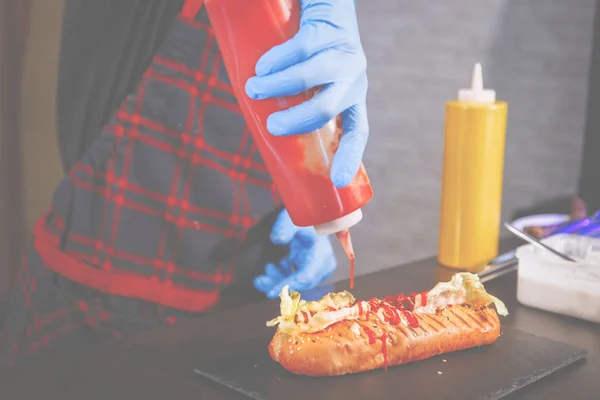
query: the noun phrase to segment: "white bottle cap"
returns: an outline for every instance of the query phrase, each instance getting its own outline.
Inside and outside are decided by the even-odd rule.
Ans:
[[[315,227],[316,232],[321,235],[327,235],[337,233],[345,230],[357,224],[361,220],[363,215],[361,209],[359,209],[332,221],[317,225]]]
[[[458,100],[462,102],[470,102],[486,104],[495,103],[496,98],[496,94],[494,90],[486,89],[483,88],[483,81],[481,64],[476,63],[473,71],[471,87],[470,89],[461,89],[458,93]]]

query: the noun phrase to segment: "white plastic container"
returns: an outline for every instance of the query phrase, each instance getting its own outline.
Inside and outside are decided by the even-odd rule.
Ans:
[[[593,322],[600,323],[600,239],[570,235],[556,235],[543,240],[544,243],[570,256],[579,262],[575,263],[564,260],[552,253],[529,244],[519,247],[515,253],[519,261],[517,291],[517,300],[524,305]]]

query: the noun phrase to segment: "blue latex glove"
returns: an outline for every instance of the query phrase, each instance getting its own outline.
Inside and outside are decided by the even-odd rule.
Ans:
[[[293,224],[287,211],[283,210],[279,215],[272,229],[270,237],[273,243],[279,245],[289,245],[289,254],[276,265],[271,263],[266,266],[264,275],[259,276],[254,279],[254,284],[257,289],[267,294],[270,299],[278,296],[285,285],[289,285],[290,289],[300,292],[315,288],[321,283],[331,277],[337,266],[337,262],[329,236],[317,234],[313,227],[297,227]]]
[[[274,136],[310,133],[322,127],[341,113],[343,135],[331,169],[331,181],[337,187],[345,187],[352,181],[360,166],[369,133],[366,104],[366,97],[368,85],[366,71],[367,62],[361,43],[358,28],[354,0],[300,0],[302,13],[299,31],[292,39],[271,49],[260,58],[256,66],[256,76],[249,79],[246,84],[246,92],[249,97],[256,100],[281,96],[291,96],[322,85],[320,92],[310,100],[290,109],[272,114],[267,121],[267,128]]]

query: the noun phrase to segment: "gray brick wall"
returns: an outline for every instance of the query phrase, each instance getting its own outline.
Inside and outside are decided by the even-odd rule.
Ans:
[[[384,0],[358,0],[358,12],[364,47],[368,57],[370,78],[369,109],[372,134],[365,157],[365,162],[375,190],[375,199],[364,210],[364,221],[352,231],[357,255],[357,273],[361,274],[436,254],[443,142],[444,105],[446,101],[455,97],[457,90],[469,84],[473,63],[482,62],[486,86],[496,89],[498,98],[509,102],[509,113],[503,205],[503,220],[507,219],[519,208],[529,206],[538,201],[576,192],[585,118],[587,89],[595,4],[594,0],[462,0],[440,1]],[[340,264],[334,280],[348,277],[347,263],[340,254]]]

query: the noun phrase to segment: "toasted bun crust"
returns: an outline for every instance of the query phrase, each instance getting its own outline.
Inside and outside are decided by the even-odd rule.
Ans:
[[[277,330],[269,346],[269,352],[272,358],[292,373],[313,376],[330,376],[357,373],[421,360],[437,355],[493,343],[500,336],[500,324],[497,312],[492,307],[462,305],[448,307],[434,314],[414,314],[419,322],[419,328],[413,328],[402,324],[394,325],[382,322],[375,316],[371,315],[368,320],[345,320],[334,324],[320,332],[290,335]],[[385,348],[383,340],[387,335]]]

